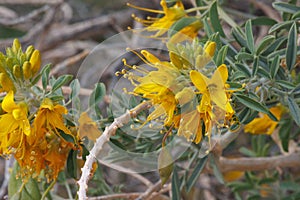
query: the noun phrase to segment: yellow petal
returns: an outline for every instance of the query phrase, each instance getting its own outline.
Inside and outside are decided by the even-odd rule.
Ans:
[[[223,177],[226,182],[230,182],[235,181],[239,179],[244,176],[244,172],[242,171],[231,171],[223,173]]]
[[[217,85],[217,88],[211,90],[210,95],[211,100],[220,108],[224,110],[225,112],[227,107],[229,110],[230,108],[230,112],[231,111],[230,107],[227,106],[229,102],[224,89],[220,88]]]
[[[12,128],[16,128],[18,126],[13,126],[13,124],[15,121],[15,120],[11,114],[3,114],[5,115],[1,115],[0,122],[0,127],[1,127],[0,131],[0,135],[4,134],[8,134]]]
[[[208,41],[205,45],[204,47],[205,51],[205,53],[209,55],[211,57],[213,57],[216,49],[216,43],[214,42]]]
[[[148,61],[149,62],[153,64],[160,62],[160,60],[155,56],[149,52],[145,50],[142,50],[141,53]]]
[[[216,71],[214,73],[210,82],[211,84],[208,86],[209,88],[210,95],[212,100],[217,106],[226,111],[227,109],[231,112],[233,111],[230,105],[228,105],[228,99],[225,90],[225,83],[228,77],[228,72],[227,68],[225,64],[222,64],[222,65],[218,67]]]
[[[23,131],[25,135],[29,136],[31,133],[31,129],[29,121],[27,119],[22,121],[23,125]]]
[[[11,112],[15,109],[18,108],[15,102],[14,101],[14,95],[13,91],[9,91],[6,96],[5,96],[3,100],[2,105],[3,110],[7,112]]]
[[[207,87],[209,83],[210,82],[208,78],[203,75],[199,72],[195,70],[193,70],[190,72],[190,76],[191,80],[195,86],[200,92],[204,94],[205,92],[206,94],[207,88]]]
[[[90,139],[94,141],[101,135],[101,131],[98,128],[96,122],[95,122],[90,118],[86,112],[83,112],[80,116],[79,121],[78,119],[79,125],[79,134],[80,138],[82,138],[86,136]]]
[[[180,124],[178,131],[178,135],[180,136],[182,135],[188,139],[186,140],[191,140],[193,136],[195,136],[194,141],[195,143],[199,143],[202,139],[202,127],[200,121],[200,115],[198,111],[196,110],[190,112],[189,113],[183,114],[181,119]]]
[[[228,78],[228,70],[225,64],[221,64],[223,65],[220,65],[214,73],[212,77],[212,82],[214,83],[218,82],[216,83],[224,83],[222,84],[223,86],[221,87],[224,87],[224,85]]]

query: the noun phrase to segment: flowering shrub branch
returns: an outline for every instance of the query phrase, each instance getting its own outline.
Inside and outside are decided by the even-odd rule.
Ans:
[[[265,16],[248,19],[248,15],[231,11],[225,1],[194,1],[190,4],[180,0],[161,0],[157,8],[143,7],[132,2],[125,5],[131,9],[71,24],[72,9],[66,1],[51,1],[46,5],[13,20],[0,20],[1,25],[27,30],[17,39],[0,39],[0,46],[6,49],[0,55],[0,155],[6,158],[14,157],[15,161],[8,183],[8,199],[38,199],[55,198],[55,184],[63,185],[70,200],[75,194],[81,200],[100,195],[99,199],[127,198],[154,199],[167,192],[166,198],[179,199],[193,199],[195,184],[203,184],[199,180],[201,172],[215,174],[206,180],[215,186],[221,186],[237,199],[283,199],[288,197],[299,200],[299,179],[296,173],[290,176],[300,165],[299,153],[300,99],[300,73],[299,22],[300,4],[293,0],[286,2],[277,1],[269,5],[251,0],[255,7],[261,7],[263,12],[273,11],[280,14],[269,13]],[[143,192],[131,192],[129,188],[113,187],[122,185],[108,179],[111,168],[127,173],[140,181]],[[128,31],[105,41],[97,49],[91,50],[96,42],[78,41],[93,36],[99,41],[99,31],[105,35],[108,29],[123,30],[116,22],[128,27],[132,11],[132,22]],[[43,64],[44,54],[58,60],[54,68]],[[74,74],[77,62],[86,59],[78,71],[78,79],[61,71],[66,70]],[[120,38],[129,46],[121,57],[118,48],[123,45]],[[23,48],[25,44],[30,43],[34,37],[37,49],[32,45]],[[61,29],[55,28],[59,20],[65,23]],[[28,4],[39,5],[38,1],[27,1]],[[101,68],[111,67],[98,73],[97,65]],[[145,172],[155,171],[150,179]],[[86,84],[94,81],[94,90]],[[217,187],[210,187],[215,189],[208,194],[218,193]],[[6,3],[24,4],[17,0]],[[141,24],[143,28],[135,29],[136,24]],[[147,47],[135,49],[138,45]],[[107,81],[110,77],[114,72],[114,77]],[[103,165],[97,167],[97,161]],[[119,55],[111,56],[112,52]],[[116,69],[110,69],[116,64]]]

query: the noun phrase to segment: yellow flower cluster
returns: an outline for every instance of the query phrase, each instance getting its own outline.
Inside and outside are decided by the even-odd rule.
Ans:
[[[41,59],[39,51],[35,50],[33,46],[28,47],[24,53],[22,50],[19,41],[15,39],[11,48],[6,48],[6,55],[0,52],[0,92],[5,92],[20,90],[20,91],[26,89],[33,77],[36,75],[40,68],[41,64]]]
[[[147,19],[142,19],[137,17],[133,14],[132,16],[136,21],[141,23],[146,26],[145,31],[152,32],[156,34],[149,36],[155,38],[159,38],[163,37],[166,32],[177,22],[181,19],[185,18],[187,20],[193,18],[187,15],[191,11],[185,9],[183,4],[180,0],[176,2],[173,6],[169,7],[166,0],[161,0],[160,4],[163,10],[156,10],[145,8],[139,7],[128,3],[127,5],[134,8],[152,13],[159,14],[163,16],[161,18],[151,17],[148,16]],[[198,32],[203,26],[199,18],[198,20],[194,20],[189,24],[181,29],[179,32],[174,34],[171,39],[173,41],[179,42],[185,39],[182,38],[195,38]],[[190,10],[193,11],[195,10]]]
[[[15,40],[12,47],[7,49],[7,55],[0,54],[0,67],[1,73],[0,80],[2,92],[6,92],[1,105],[2,110],[0,114],[0,155],[7,156],[13,155],[21,167],[20,176],[25,180],[30,177],[36,178],[43,172],[49,181],[57,178],[59,172],[64,168],[69,151],[76,148],[77,136],[77,132],[73,133],[65,124],[64,114],[67,114],[67,109],[63,106],[46,97],[37,98],[34,93],[30,93],[31,81],[37,74],[40,68],[41,61],[39,51],[34,49],[32,46],[28,47],[25,53],[22,50],[19,41]],[[72,137],[74,142],[70,142],[65,139],[66,136]],[[24,96],[24,90],[28,92]],[[3,76],[7,79],[5,82]]]
[[[153,70],[149,70],[145,67],[127,64],[126,60],[124,60],[124,65],[131,70],[123,70],[117,74],[123,74],[125,78],[131,81],[135,88],[131,93],[138,96],[148,99],[152,102],[154,109],[149,115],[145,123],[150,121],[163,119],[164,126],[178,128],[178,134],[185,137],[189,140],[193,140],[196,144],[202,140],[203,135],[210,137],[212,133],[212,127],[217,126],[218,128],[231,125],[234,111],[230,104],[230,93],[226,90],[228,86],[226,84],[228,73],[225,63],[215,69],[212,75],[205,70],[205,67],[211,60],[216,48],[216,43],[208,41],[203,47],[199,42],[194,46],[198,49],[188,49],[191,52],[199,52],[195,55],[196,61],[191,62],[186,58],[179,55],[174,51],[169,51],[170,61],[162,61],[148,51],[142,50],[140,55],[137,53],[144,62],[150,66]],[[185,52],[187,56],[189,52]],[[209,74],[211,77],[207,77]]]

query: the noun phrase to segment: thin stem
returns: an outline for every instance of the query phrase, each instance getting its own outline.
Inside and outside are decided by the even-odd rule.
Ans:
[[[55,185],[56,181],[57,180],[53,180],[52,182],[47,189],[46,189],[41,198],[41,200],[44,200],[45,199],[47,195],[53,187]]]
[[[209,9],[209,6],[202,6],[200,7],[191,8],[186,10],[185,9],[186,13],[188,13],[195,12],[201,10],[205,10]]]
[[[69,199],[73,199],[73,198],[70,186],[69,185],[66,180],[64,184],[65,185],[68,195]]]

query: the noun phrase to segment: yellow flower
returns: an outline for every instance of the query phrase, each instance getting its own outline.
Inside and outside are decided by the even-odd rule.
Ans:
[[[96,122],[95,122],[90,118],[86,112],[83,112],[80,116],[79,121],[78,119],[79,125],[79,130],[78,130],[80,138],[82,138],[86,136],[90,139],[94,141],[101,135],[101,131],[98,128]]]
[[[244,131],[253,134],[266,134],[271,135],[274,131],[278,123],[279,122],[273,121],[273,120],[269,118],[267,114],[263,114],[261,113],[262,116],[260,118],[256,118],[252,121],[246,125],[244,127]],[[270,107],[270,111],[279,121],[283,112],[283,108],[280,106],[276,106],[271,108]]]
[[[148,116],[147,121],[154,120],[164,115],[165,119],[164,125],[168,126],[172,125],[174,113],[177,103],[175,96],[175,91],[172,89],[177,73],[176,71],[170,69],[168,70],[161,68],[157,71],[153,71],[144,77],[140,77],[139,80],[140,84],[132,91],[136,94],[141,95],[145,98],[151,99],[154,105],[155,109],[152,113]]]
[[[139,7],[129,4],[127,4],[127,5],[137,9],[146,11],[159,14],[165,15],[161,18],[156,18],[148,17],[147,20],[144,20],[134,16],[135,20],[142,23],[147,26],[145,30],[149,31],[150,32],[155,32],[157,33],[152,36],[155,37],[159,37],[166,33],[168,30],[173,24],[175,22],[186,15],[184,8],[184,7],[181,1],[177,1],[173,7],[168,8],[166,0],[161,0],[160,4],[161,4],[163,10],[155,10],[144,8]]]
[[[163,17],[159,18],[147,17],[147,19],[145,20],[139,18],[134,15],[132,15],[135,20],[145,25],[146,26],[145,30],[151,32],[156,32],[155,34],[150,37],[158,38],[162,36],[170,29],[173,24],[184,17],[188,18],[187,13],[190,11],[185,10],[183,3],[180,1],[176,1],[176,2],[172,7],[168,7],[167,4],[166,0],[161,0],[160,4],[162,8],[162,10],[156,10],[135,6],[128,3],[127,5],[134,8],[141,10],[163,15]],[[188,37],[187,36],[192,38],[196,37],[197,33],[200,28],[202,28],[202,24],[199,20],[192,23],[179,31],[179,34],[175,34],[175,39],[174,37],[173,42],[179,42],[186,39]],[[179,36],[182,34],[186,34],[187,35],[183,38]],[[190,10],[193,11],[195,10]]]
[[[67,113],[67,109],[64,107],[58,104],[57,105],[53,105],[53,103],[50,99],[46,98],[41,105],[37,113],[37,115],[35,119],[34,118],[33,126],[35,134],[38,134],[46,132],[53,132],[57,135],[59,136],[60,135],[59,130],[60,130],[67,134],[71,134],[70,130],[64,125],[63,115]]]
[[[21,146],[14,156],[18,162],[21,168],[21,175],[24,180],[30,177],[36,178],[43,171],[48,181],[55,180],[60,172],[64,167],[69,153],[71,149],[75,148],[76,145],[71,142],[65,140],[61,132],[71,135],[74,139],[75,144],[77,142],[77,138],[73,134],[66,126],[62,115],[67,114],[67,109],[61,105],[54,105],[50,99],[46,98],[43,101],[33,121],[31,133],[30,135],[25,137]]]
[[[135,95],[141,96],[150,100],[154,106],[154,110],[148,116],[146,122],[160,118],[160,117],[164,119],[164,126],[170,126],[177,123],[174,117],[177,110],[177,106],[182,105],[189,102],[194,96],[193,91],[184,88],[189,86],[186,80],[180,81],[181,74],[179,70],[171,63],[166,61],[161,61],[154,55],[147,51],[144,50],[140,53],[145,57],[141,59],[151,67],[157,70],[153,71],[148,71],[147,69],[140,66],[130,66],[124,61],[125,66],[126,66],[142,74],[143,75],[136,75],[136,73],[130,72],[126,72],[123,76],[127,78],[136,86],[132,93]],[[178,120],[180,118],[175,118]]]
[[[225,87],[225,83],[228,77],[228,72],[227,68],[225,64],[220,65],[209,80],[209,78],[197,71],[193,70],[190,73],[190,77],[192,81],[195,86],[200,92],[206,100],[206,102],[210,103],[211,101],[217,105],[220,108],[228,113],[234,113],[234,112],[231,106],[227,95],[226,94]]]
[[[1,114],[0,123],[0,128],[1,126],[0,134],[1,140],[0,144],[1,148],[1,154],[5,154],[10,153],[10,150],[19,148],[23,141],[24,135],[30,136],[29,135],[31,134],[31,130],[29,121],[27,117],[27,107],[25,103],[21,103],[17,104],[14,101],[14,95],[13,91],[10,91],[4,98],[2,104],[2,108],[6,113],[2,115]]]
[[[215,124],[218,127],[225,126],[232,117],[234,113],[234,111],[231,106],[229,100],[230,95],[226,93],[226,88],[225,84],[228,77],[228,73],[226,65],[222,64],[222,65],[218,67],[210,79],[201,73],[193,69],[190,73],[190,77],[192,82],[202,95],[201,98],[200,103],[197,107],[197,109],[200,114],[200,118],[202,121],[205,128],[205,134],[208,138],[210,143],[210,139],[212,132],[212,128]],[[209,55],[213,54],[208,52]]]

